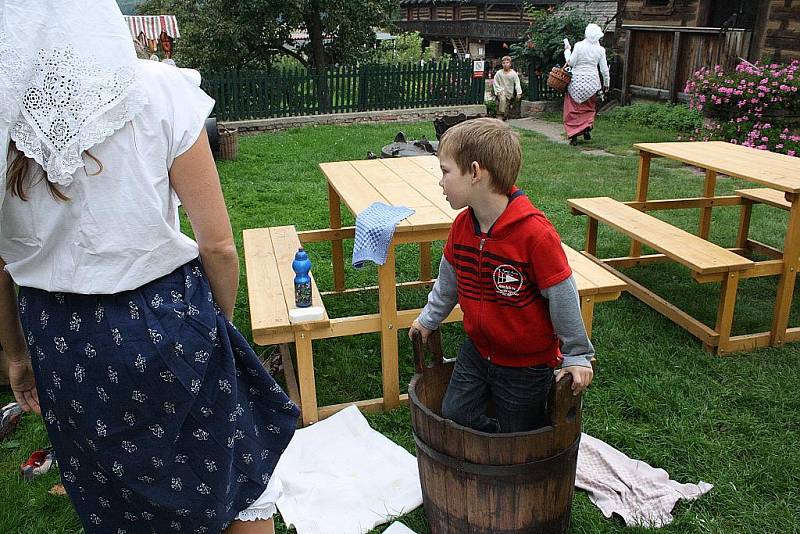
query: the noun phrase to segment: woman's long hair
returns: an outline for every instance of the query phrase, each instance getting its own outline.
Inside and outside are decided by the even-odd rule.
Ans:
[[[29,172],[31,160],[23,155],[16,146],[15,142],[12,140],[9,145],[7,157],[9,163],[7,171],[7,177],[6,190],[23,201],[27,201],[27,197],[25,191],[26,186],[25,182]],[[50,193],[56,200],[63,201],[68,201],[71,199],[63,193],[51,182],[44,175],[44,171],[39,165],[34,163],[41,174],[41,179],[45,180]],[[103,171],[103,167],[102,163],[88,151],[83,152],[96,163],[98,167],[98,171],[91,174],[87,173],[88,176],[94,176],[99,174]]]

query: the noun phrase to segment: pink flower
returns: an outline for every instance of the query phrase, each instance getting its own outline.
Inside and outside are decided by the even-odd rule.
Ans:
[[[796,154],[795,150],[788,150],[787,153],[787,155],[791,156],[795,156]]]

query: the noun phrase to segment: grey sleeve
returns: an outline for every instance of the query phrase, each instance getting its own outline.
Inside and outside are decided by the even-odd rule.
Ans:
[[[544,297],[548,299],[550,316],[556,334],[560,341],[562,354],[564,358],[563,367],[579,365],[578,366],[591,367],[591,361],[595,353],[594,348],[586,332],[580,312],[580,301],[574,277],[570,276],[569,278],[557,284],[542,290]]]
[[[428,296],[428,302],[422,311],[418,319],[421,325],[431,330],[438,329],[439,325],[450,313],[458,302],[456,274],[453,267],[449,263],[443,255],[440,264],[438,277],[431,291]]]

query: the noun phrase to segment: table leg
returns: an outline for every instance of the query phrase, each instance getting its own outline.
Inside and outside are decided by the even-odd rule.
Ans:
[[[649,180],[651,153],[640,151],[639,158],[639,164],[637,177],[636,202],[645,202],[647,198]],[[632,239],[630,253],[630,257],[638,257],[641,253],[641,243]]]
[[[429,281],[432,277],[432,268],[431,264],[432,260],[431,251],[431,242],[423,242],[419,244],[420,248],[420,274],[419,281]]]
[[[587,223],[587,232],[585,248],[586,252],[594,256],[597,256],[597,242],[598,220],[591,217],[589,217]]]
[[[399,406],[399,360],[398,355],[397,318],[395,246],[392,242],[389,247],[385,264],[378,267],[379,301],[379,307],[381,326],[381,353],[384,408],[388,410]]]
[[[719,302],[715,329],[719,336],[717,348],[717,354],[724,354],[729,352],[729,343],[735,307],[738,284],[740,277],[740,273],[736,271],[728,273],[727,277],[722,281],[720,291],[720,298]]]
[[[586,297],[581,297],[580,300],[581,313],[587,335],[590,339],[591,337],[592,327],[593,323],[594,301],[590,295]]]
[[[340,239],[331,241],[332,247],[332,261],[335,291],[342,291],[345,289],[344,280],[344,268],[343,241]],[[332,186],[328,184],[329,215],[330,225],[330,229],[337,229],[342,227],[341,216],[341,203],[339,195]]]
[[[698,236],[707,240],[709,235],[712,213],[712,206],[702,208],[700,218]],[[717,173],[713,170],[707,169],[705,175],[704,189],[703,193],[704,197],[709,198],[714,197]]]
[[[297,371],[300,393],[303,426],[317,422],[319,419],[312,348],[312,342],[310,334],[306,332],[295,330],[295,344],[297,359]]]
[[[753,202],[748,199],[743,199],[743,203],[741,207],[740,219],[738,232],[736,240],[736,248],[745,249],[747,248],[747,243],[752,212]]]
[[[791,203],[788,227],[784,243],[783,266],[783,271],[779,278],[776,300],[773,315],[773,321],[771,333],[771,342],[773,346],[782,346],[785,340],[798,266],[800,266],[800,194],[793,194],[787,193],[786,197]]]

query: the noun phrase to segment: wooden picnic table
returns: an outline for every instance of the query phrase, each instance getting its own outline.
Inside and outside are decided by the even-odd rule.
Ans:
[[[722,282],[716,327],[711,329],[660,297],[616,271],[628,284],[632,294],[701,339],[707,349],[722,353],[772,345],[780,346],[786,342],[800,340],[800,328],[787,326],[800,255],[800,159],[723,142],[698,142],[641,143],[633,145],[640,151],[635,200],[621,207],[614,199],[573,199],[569,201],[575,213],[590,216],[586,251],[592,258],[596,254],[597,222],[604,222],[632,237],[629,257],[598,260],[610,267],[625,267],[669,260],[677,261],[690,269],[697,282]],[[730,336],[739,279],[777,275],[779,280],[770,332]],[[698,167],[705,171],[702,197],[648,200],[651,158],[663,157]],[[790,211],[783,251],[748,238],[751,206],[758,203]],[[735,247],[723,248],[708,242],[713,207],[740,205],[742,209]],[[630,207],[643,212],[668,209],[700,208],[697,237],[647,215],[624,211]],[[730,196],[715,196],[717,174],[731,176],[766,187],[757,189],[743,189]],[[659,254],[641,255],[642,243],[657,250]],[[754,252],[766,255],[769,260],[755,261],[747,259]]]
[[[295,343],[297,358],[297,378],[295,382],[291,358],[284,355],[288,394],[302,407],[304,424],[312,423],[352,404],[365,411],[377,411],[394,408],[408,399],[400,393],[399,375],[398,330],[409,328],[421,309],[397,310],[397,288],[430,285],[432,281],[431,242],[446,239],[453,221],[460,211],[451,209],[440,188],[441,171],[436,156],[415,157],[324,163],[320,166],[328,182],[330,228],[298,232],[291,226],[245,230],[244,243],[253,339],[258,345]],[[313,359],[311,345],[313,340],[359,334],[380,333],[383,397],[321,407],[317,406]],[[321,320],[300,324],[291,324],[287,316],[294,303],[292,282],[291,259],[300,244],[323,241],[331,243],[334,289],[328,292],[319,292],[312,276],[313,304],[324,306],[322,299],[325,295],[378,290],[379,313],[347,317],[329,318],[327,312]],[[416,212],[398,224],[384,264],[377,267],[378,286],[363,288],[345,288],[343,239],[354,239],[355,227],[342,227],[341,209],[342,203],[356,216],[374,202],[413,208]],[[617,299],[626,283],[564,244],[564,249],[574,273],[581,301],[581,310],[587,332],[591,333],[594,303]],[[420,275],[417,281],[400,283],[396,281],[395,246],[415,242],[420,246]],[[462,321],[461,309],[457,306],[444,322]]]

